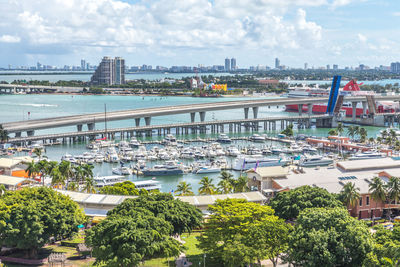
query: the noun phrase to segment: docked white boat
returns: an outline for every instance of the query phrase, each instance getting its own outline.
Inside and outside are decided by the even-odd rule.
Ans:
[[[357,160],[368,159],[372,159],[381,158],[385,156],[384,154],[378,152],[370,151],[366,151],[364,152],[355,154],[347,159],[352,160]]]
[[[320,156],[306,156],[306,157],[300,160],[300,164],[298,164],[302,167],[307,167],[324,166],[329,165],[333,163],[333,159],[328,158]]]
[[[265,137],[258,134],[253,134],[249,139],[250,141],[257,142],[263,142],[265,141]]]
[[[161,186],[160,182],[159,182],[155,180],[147,180],[143,181],[132,181],[135,185],[136,188],[140,190],[140,189],[144,189],[149,191],[156,190],[161,190]]]
[[[231,143],[232,141],[226,134],[222,133],[221,133],[216,141],[220,143]]]
[[[100,176],[94,177],[95,186],[98,187],[111,186],[117,183],[120,183],[128,180],[123,176],[116,175],[112,175],[110,176]]]
[[[139,141],[134,137],[132,137],[129,142],[129,146],[133,148],[137,148],[141,145]]]
[[[289,161],[288,159],[282,157],[280,158],[266,158],[262,156],[258,156],[244,157],[243,156],[237,158],[233,166],[233,170],[240,171],[246,170],[257,167],[281,166],[285,165],[290,162]]]
[[[233,146],[229,146],[231,147],[228,147],[226,151],[226,155],[230,156],[235,157],[239,156],[241,154],[239,150],[238,151],[237,147]]]
[[[196,172],[196,174],[213,173],[217,173],[221,172],[221,168],[217,166],[203,166],[199,168]]]
[[[129,168],[125,166],[121,166],[121,167],[114,168],[112,169],[112,173],[118,175],[130,175],[132,174],[132,170]]]

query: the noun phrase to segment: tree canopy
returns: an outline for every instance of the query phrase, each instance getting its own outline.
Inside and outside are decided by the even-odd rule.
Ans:
[[[278,255],[286,249],[288,236],[291,226],[274,215],[274,211],[268,206],[263,206],[259,204],[240,199],[227,199],[225,200],[217,200],[216,204],[209,207],[211,214],[204,226],[205,230],[200,239],[199,247],[216,261],[227,266],[242,266],[257,261],[269,258],[276,264]]]
[[[372,248],[373,242],[368,228],[365,223],[354,218],[349,215],[347,210],[343,208],[313,208],[302,211],[297,219],[294,231],[289,235],[289,249],[287,255],[287,260],[296,266],[360,266],[363,261]]]
[[[134,199],[127,199],[112,210],[108,212],[108,215],[116,215],[127,216],[137,209],[144,209],[152,212],[154,216],[161,217],[172,224],[173,228],[172,234],[180,234],[184,232],[190,232],[201,225],[202,219],[202,213],[197,208],[190,204],[173,198],[172,194],[164,193],[160,193],[158,194],[144,196],[140,196]]]
[[[86,243],[93,248],[93,252],[96,258],[97,263],[109,266],[138,266],[142,261],[156,257],[174,256],[178,256],[182,249],[182,245],[176,240],[170,237],[171,235],[185,231],[192,231],[193,228],[199,227],[202,219],[202,214],[198,209],[191,205],[175,199],[169,194],[162,193],[151,195],[143,195],[133,199],[127,199],[109,212],[107,218],[97,225],[87,231]]]
[[[297,218],[300,212],[308,208],[327,207],[342,207],[343,205],[337,198],[335,195],[330,193],[326,190],[321,188],[308,186],[302,186],[295,189],[288,191],[278,193],[277,196],[272,199],[270,203],[271,207],[275,210],[277,216],[286,220],[293,220]]]
[[[26,251],[28,257],[36,257],[37,250],[49,242],[53,236],[56,240],[69,237],[78,231],[78,225],[82,224],[85,220],[85,216],[81,208],[73,201],[68,197],[61,194],[51,189],[43,187],[36,187],[34,188],[26,188],[16,191],[7,191],[0,199],[0,244],[21,249]]]

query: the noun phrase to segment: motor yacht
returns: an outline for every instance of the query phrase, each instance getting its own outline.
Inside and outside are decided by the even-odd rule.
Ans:
[[[333,159],[328,158],[315,155],[317,156],[306,156],[302,159],[300,160],[300,164],[298,164],[302,167],[307,167],[324,166],[329,165],[333,163]]]
[[[358,153],[357,153],[347,159],[352,160],[357,160],[368,159],[372,159],[381,158],[385,156],[384,154],[378,152],[370,151],[364,151],[366,152]]]
[[[231,143],[232,141],[226,134],[222,133],[218,136],[218,139],[216,141],[220,143]]]
[[[255,142],[263,142],[265,141],[265,137],[258,134],[253,134],[249,139],[250,141]]]
[[[246,157],[242,156],[237,158],[233,166],[233,170],[240,171],[248,170],[249,169],[259,167],[281,166],[286,165],[289,161],[289,160],[283,157],[279,158],[267,158],[260,155],[261,156],[250,156]]]
[[[112,173],[118,175],[130,175],[132,174],[132,170],[129,168],[125,166],[119,166],[121,167],[114,168],[112,169]]]

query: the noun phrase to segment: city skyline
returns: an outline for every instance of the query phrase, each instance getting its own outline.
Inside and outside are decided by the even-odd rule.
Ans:
[[[396,26],[400,20],[400,10],[396,1],[360,0],[316,0],[286,1],[264,0],[257,4],[250,1],[209,1],[205,0],[180,2],[176,1],[124,1],[110,0],[94,1],[90,0],[80,1],[13,1],[1,0],[0,5],[4,15],[0,18],[0,67],[13,66],[32,65],[39,61],[52,65],[66,64],[71,65],[83,58],[97,66],[101,55],[118,55],[124,57],[132,65],[148,64],[165,66],[180,65],[221,65],[221,59],[233,54],[239,63],[239,67],[246,68],[259,64],[273,66],[274,58],[278,57],[283,65],[301,68],[306,61],[309,66],[323,66],[335,64],[342,66],[357,66],[361,63],[366,65],[377,66],[397,61],[396,55],[400,54],[400,49],[396,45],[400,38],[396,34]]]

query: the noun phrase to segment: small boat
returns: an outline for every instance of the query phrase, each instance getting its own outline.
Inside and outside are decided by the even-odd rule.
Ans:
[[[196,174],[213,173],[217,173],[221,172],[221,168],[216,166],[203,166],[199,168],[196,172]]]
[[[306,157],[300,160],[300,164],[298,164],[302,167],[307,167],[324,166],[329,165],[333,163],[333,159],[328,158],[320,156],[306,156]]]
[[[248,170],[252,168],[261,167],[280,166],[284,166],[290,161],[285,158],[266,158],[260,155],[261,156],[241,157],[237,158],[233,166],[233,170],[240,171]]]
[[[369,159],[373,159],[380,158],[384,157],[384,154],[378,152],[370,151],[366,151],[364,152],[355,154],[347,159],[352,160],[356,160]]]
[[[135,185],[136,188],[140,190],[141,189],[145,189],[148,191],[157,190],[161,190],[161,186],[160,182],[159,182],[155,180],[147,180],[143,181],[132,181]]]
[[[235,157],[240,155],[240,151],[236,148],[238,147],[233,146],[229,146],[226,152],[226,153],[228,156],[232,156]]]
[[[166,161],[164,165],[155,165],[151,168],[147,168],[142,171],[144,176],[159,176],[176,175],[180,175],[184,174],[183,166],[181,166],[174,161]]]
[[[126,178],[123,176],[115,175],[111,175],[113,176],[104,176],[98,177],[100,176],[94,177],[95,186],[98,187],[111,186],[117,183],[120,183],[126,181]]]
[[[132,173],[131,169],[125,166],[120,166],[122,167],[114,168],[112,169],[112,173],[118,175],[131,175]]]
[[[216,141],[220,143],[231,143],[232,141],[226,134],[222,133],[218,136],[218,139]]]
[[[249,139],[250,141],[255,142],[263,142],[265,141],[265,137],[263,136],[258,135],[260,134],[253,134]]]
[[[129,146],[133,148],[137,148],[141,145],[139,141],[134,137],[132,137],[129,142]]]

